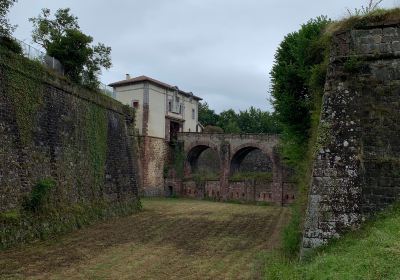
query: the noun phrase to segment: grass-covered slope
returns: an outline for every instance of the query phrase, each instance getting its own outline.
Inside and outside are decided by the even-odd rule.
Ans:
[[[344,238],[335,241],[325,247],[318,250],[305,261],[301,262],[295,261],[291,261],[279,256],[269,256],[266,268],[266,274],[265,279],[377,279],[400,279],[400,207],[397,206],[392,208],[384,213],[378,215],[374,220],[369,222],[361,229],[347,234]]]

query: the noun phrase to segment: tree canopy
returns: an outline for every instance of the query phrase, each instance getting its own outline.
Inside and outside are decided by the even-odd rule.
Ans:
[[[0,0],[0,37],[10,37],[16,26],[12,25],[9,21],[7,17],[7,13],[8,13],[10,8],[18,1],[16,0]]]
[[[308,139],[311,120],[311,113],[314,108],[314,100],[322,91],[317,89],[321,89],[325,80],[326,68],[326,55],[327,44],[326,40],[322,35],[324,28],[331,22],[325,17],[318,17],[302,25],[299,31],[288,34],[281,43],[275,54],[275,61],[271,72],[272,82],[272,92],[271,90],[272,101],[278,120],[282,124],[284,140],[286,140],[287,147],[298,149],[293,156],[301,158],[305,148],[305,144]]]
[[[204,103],[200,102],[199,104],[198,111],[198,119],[201,124],[205,126],[217,126],[218,116],[215,112],[215,111],[210,109],[208,104],[205,101]]]
[[[222,111],[219,115],[210,109],[207,103],[199,103],[199,122],[203,124],[205,127],[209,127],[210,131],[230,133],[279,133],[280,129],[279,125],[274,114],[251,107],[247,110],[236,113],[233,109]],[[215,128],[220,127],[221,131]]]
[[[29,19],[33,24],[32,38],[34,42],[42,46],[46,51],[48,55],[54,57],[59,60],[64,67],[65,74],[73,81],[91,88],[98,88],[99,83],[98,78],[102,67],[106,69],[111,68],[111,48],[100,43],[93,45],[93,38],[83,33],[80,29],[78,22],[78,18],[71,14],[69,8],[58,9],[55,13],[52,19],[50,9],[42,9],[42,12],[35,18]]]

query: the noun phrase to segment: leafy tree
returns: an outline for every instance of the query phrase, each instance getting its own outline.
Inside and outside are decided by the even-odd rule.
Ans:
[[[18,0],[0,0],[0,37],[10,37],[12,32],[15,30],[16,26],[10,24],[8,18],[7,19],[7,14],[9,10],[17,1]]]
[[[238,116],[233,109],[229,109],[224,111],[219,114],[217,125],[223,129],[225,133],[240,133],[241,131],[238,124]]]
[[[248,110],[242,111],[239,112],[237,120],[241,131],[247,133],[279,133],[280,131],[279,125],[276,119],[275,115],[265,111],[262,111],[251,106]]]
[[[211,125],[212,126],[216,126],[218,121],[218,116],[215,112],[215,111],[210,109],[208,104],[206,103],[208,102],[201,103],[200,101],[198,109],[198,118],[200,123],[205,126]]]
[[[69,8],[58,9],[52,19],[50,9],[42,9],[42,13],[38,17],[29,19],[33,24],[32,39],[46,50],[48,55],[55,57],[63,64],[66,75],[73,81],[82,84],[91,88],[98,88],[99,83],[98,79],[102,66],[106,69],[111,68],[111,48],[101,43],[92,46],[93,38],[83,33],[80,29],[78,22],[78,18],[71,14]]]
[[[271,72],[272,82],[272,100],[278,120],[282,125],[283,129],[283,139],[286,144],[286,156],[295,161],[302,158],[304,153],[309,130],[315,95],[313,89],[313,83],[316,81],[323,83],[326,69],[323,67],[325,55],[326,46],[321,33],[330,21],[325,17],[318,17],[302,25],[299,31],[288,34],[281,43],[275,55],[275,62]]]
[[[12,32],[15,30],[16,26],[10,24],[7,17],[6,16],[10,8],[13,4],[17,2],[17,0],[0,0],[0,45],[13,52],[18,54],[22,54],[22,49],[19,43],[11,37]]]
[[[200,103],[199,108],[199,120],[207,129],[204,131],[211,132],[242,133],[280,133],[281,129],[275,114],[273,114],[251,107],[247,110],[236,113],[233,109],[226,110],[218,114],[209,108],[208,103]]]

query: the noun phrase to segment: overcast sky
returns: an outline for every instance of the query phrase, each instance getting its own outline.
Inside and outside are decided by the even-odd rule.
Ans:
[[[126,72],[133,76],[146,75],[178,87],[203,98],[211,108],[219,112],[226,109],[244,110],[251,106],[266,110],[271,110],[268,93],[270,88],[269,73],[273,64],[275,50],[286,34],[298,30],[301,24],[318,15],[326,15],[333,19],[339,19],[347,15],[346,8],[353,9],[365,4],[367,0],[307,0],[301,1],[287,0],[137,0],[19,0],[11,10],[9,16],[11,23],[19,25],[13,36],[31,44],[32,23],[28,22],[28,18],[37,16],[42,8],[50,8],[53,12],[59,8],[69,7],[74,15],[78,17],[80,26],[84,33],[92,36],[96,42],[102,42],[112,47],[112,68],[102,73],[101,81],[106,84],[124,79]],[[400,0],[383,0],[382,7],[399,6]]]

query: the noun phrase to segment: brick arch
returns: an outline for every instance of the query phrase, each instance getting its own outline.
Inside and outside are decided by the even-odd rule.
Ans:
[[[197,168],[197,163],[198,159],[200,156],[205,150],[210,149],[217,153],[219,161],[221,164],[221,160],[218,146],[210,142],[198,141],[197,141],[186,147],[185,148],[185,172],[186,174],[190,173]]]
[[[272,154],[272,149],[269,149],[263,145],[261,145],[258,143],[244,143],[232,149],[230,160],[230,174],[232,174],[237,170],[239,169],[241,163],[247,155],[251,152],[255,150],[259,150],[271,161],[272,165],[272,170],[276,169],[275,168],[276,163],[274,161],[273,152]]]

